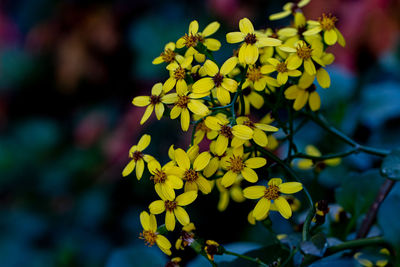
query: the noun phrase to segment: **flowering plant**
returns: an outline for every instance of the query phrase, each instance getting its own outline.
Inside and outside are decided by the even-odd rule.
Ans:
[[[191,127],[191,142],[188,148],[169,147],[168,155],[171,161],[161,164],[156,157],[142,153],[151,142],[151,135],[144,135],[129,151],[130,161],[122,172],[123,176],[129,176],[136,168],[136,178],[141,179],[145,167],[149,170],[158,198],[149,204],[148,211],[143,211],[139,217],[144,231],[139,235],[149,247],[155,244],[167,255],[177,255],[189,247],[204,257],[215,267],[214,255],[228,254],[260,266],[306,265],[333,254],[343,258],[342,251],[371,245],[385,247],[387,252],[381,261],[386,265],[390,247],[381,237],[365,238],[373,223],[377,208],[373,205],[358,228],[357,237],[351,241],[329,240],[329,234],[322,229],[330,210],[326,200],[316,201],[307,188],[305,180],[298,175],[297,170],[313,170],[316,176],[328,166],[335,166],[341,163],[343,157],[360,152],[386,157],[390,152],[359,144],[329,124],[319,111],[322,104],[319,92],[330,87],[331,79],[325,68],[334,61],[334,55],[329,52],[329,47],[338,44],[345,47],[345,40],[336,26],[337,18],[330,14],[324,14],[317,20],[307,20],[301,10],[310,1],[304,0],[286,4],[281,12],[270,16],[271,21],[293,15],[293,24],[278,30],[266,29],[255,30],[252,23],[247,17],[239,20],[238,31],[226,33],[226,43],[238,44],[237,50],[221,64],[215,60],[213,54],[221,48],[221,42],[211,37],[220,27],[219,22],[212,22],[200,32],[198,22],[194,20],[190,23],[187,33],[175,42],[168,43],[160,56],[154,59],[153,64],[165,64],[170,78],[154,85],[149,96],[138,96],[133,99],[133,105],[146,108],[140,124],[146,123],[154,110],[158,121],[163,117],[174,119],[180,118],[181,131],[187,132]],[[270,247],[278,247],[279,253],[266,257],[260,254],[241,254],[228,250],[214,240],[202,240],[196,233],[196,228],[186,209],[202,195],[210,194],[214,190],[218,191],[221,197],[217,207],[221,212],[228,208],[230,199],[237,202],[254,201],[254,208],[248,211],[248,221],[251,225],[259,222],[271,231],[271,213],[279,214],[281,220],[288,220],[299,231],[291,236],[279,233]],[[302,154],[296,145],[295,134],[310,120],[352,148],[347,151],[323,155],[316,147],[309,145]],[[333,215],[332,223],[338,223],[348,214],[340,206]],[[388,179],[377,200],[378,205],[388,193],[394,182]],[[167,266],[179,266],[181,259],[174,256]],[[162,215],[165,223],[157,228],[156,216]],[[285,155],[277,155],[277,149],[287,148]],[[304,215],[291,219],[302,208]],[[359,254],[350,252],[358,259],[362,258]],[[174,249],[170,240],[176,240]]]

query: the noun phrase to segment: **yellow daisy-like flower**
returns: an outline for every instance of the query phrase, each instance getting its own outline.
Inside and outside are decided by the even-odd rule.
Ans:
[[[160,194],[161,200],[154,201],[149,205],[149,209],[152,214],[160,214],[166,211],[165,218],[165,223],[167,231],[173,231],[175,228],[175,221],[176,223],[175,217],[183,226],[190,223],[190,219],[188,214],[182,206],[190,205],[197,197],[197,191],[188,191],[176,197],[176,199],[170,200],[164,198],[162,194],[161,196]]]
[[[181,118],[181,127],[183,131],[187,131],[189,127],[190,123],[190,116],[189,109],[193,113],[201,116],[205,116],[210,112],[207,106],[203,104],[201,100],[193,99],[192,94],[188,95],[189,91],[186,91],[185,93],[177,95],[177,98],[173,108],[171,109],[170,116],[171,119],[175,119],[180,116]]]
[[[174,151],[174,156],[178,166],[173,166],[166,168],[167,175],[168,174],[176,175],[186,182],[184,188],[185,192],[192,191],[196,191],[200,190],[205,194],[211,193],[211,185],[209,181],[202,176],[200,172],[205,168],[211,159],[211,155],[207,152],[203,152],[198,155],[195,159],[191,161],[187,152],[179,148]]]
[[[183,181],[178,177],[173,175],[169,175],[165,172],[165,168],[169,166],[168,164],[163,167],[161,167],[160,163],[156,160],[151,160],[148,164],[148,168],[152,176],[149,178],[154,181],[155,186],[155,190],[167,200],[171,200],[175,199],[175,193],[174,189],[179,189],[183,187]]]
[[[164,62],[169,64],[174,62],[178,60],[175,58],[180,58],[179,62],[180,61],[184,58],[183,57],[175,52],[175,48],[176,48],[175,44],[176,43],[170,42],[169,43],[165,45],[164,50],[161,54],[152,61],[152,64],[156,64],[154,65],[160,64]]]
[[[307,5],[311,0],[300,0],[302,1],[294,2],[290,2],[284,5],[283,7],[283,11],[270,15],[269,19],[272,20],[276,20],[284,18],[288,16],[293,13],[294,13],[294,11]]]
[[[240,146],[248,140],[252,138],[253,132],[250,128],[244,125],[236,125],[232,127],[228,124],[230,124],[229,120],[221,116],[208,116],[205,120],[206,126],[211,129],[218,132],[218,136],[216,140],[215,151],[217,155],[222,155],[226,150],[228,146],[230,140],[232,140],[231,145],[232,147],[236,147]]]
[[[165,95],[163,92],[163,88],[162,83],[157,83],[152,87],[151,96],[138,96],[133,99],[132,104],[136,106],[141,107],[147,106],[140,123],[141,124],[145,123],[151,115],[154,109],[157,118],[159,121],[162,117],[165,109],[164,104],[173,104],[176,99],[176,94],[171,94]]]
[[[337,41],[341,46],[345,47],[345,40],[343,36],[340,32],[336,27],[335,25],[337,21],[337,18],[331,14],[326,15],[324,12],[321,17],[319,17],[318,21],[309,20],[307,23],[312,28],[303,33],[304,36],[310,36],[315,35],[323,31],[323,35],[325,43],[329,45],[334,45]]]
[[[248,68],[246,75],[246,79],[244,83],[243,84],[242,88],[246,88],[249,86],[253,86],[255,90],[259,91],[263,91],[266,88],[267,84],[274,87],[279,87],[279,85],[277,81],[273,78],[268,76],[261,73],[261,67],[252,66]]]
[[[185,80],[186,74],[186,69],[189,69],[193,60],[193,56],[188,56],[190,57],[182,58],[177,58],[178,62],[174,62],[168,65],[167,68],[170,72],[170,78],[167,79],[163,85],[163,89],[165,93],[169,92],[171,90],[176,86],[176,92],[179,94],[183,94],[189,89]]]
[[[296,69],[303,65],[304,65],[304,70],[310,75],[316,75],[316,68],[313,62],[315,62],[321,66],[325,66],[321,58],[323,53],[323,44],[318,40],[314,40],[311,45],[307,45],[304,41],[297,42],[296,48],[296,52],[288,57],[287,61],[287,65],[288,69]]]
[[[312,76],[306,73],[304,73],[300,79],[297,85],[293,85],[287,88],[284,93],[286,98],[290,100],[295,100],[292,107],[296,110],[300,110],[306,105],[307,101],[312,111],[316,111],[320,109],[321,103],[320,97],[316,90],[316,86],[313,83],[315,76]]]
[[[187,34],[186,34],[177,41],[176,46],[178,48],[188,47],[188,55],[194,55],[198,53],[198,52],[195,48],[199,42],[203,44],[207,49],[211,51],[216,51],[220,49],[221,44],[218,40],[211,38],[206,38],[215,33],[219,29],[220,25],[218,22],[213,22],[208,25],[203,31],[204,32],[199,32],[199,23],[195,20],[189,24],[189,30]]]
[[[143,150],[147,148],[150,143],[151,139],[151,135],[145,134],[140,139],[137,145],[132,146],[129,151],[129,157],[133,159],[127,164],[122,173],[123,177],[125,177],[129,175],[135,168],[136,166],[136,175],[138,180],[140,180],[142,176],[144,169],[144,161],[148,162],[154,158],[151,155],[143,154]]]
[[[157,224],[156,219],[154,215],[150,215],[145,211],[144,211],[140,214],[140,218],[141,224],[144,230],[143,231],[140,235],[139,238],[144,240],[145,244],[150,247],[156,244],[165,254],[170,255],[171,255],[171,250],[170,252],[171,244],[167,238],[157,232]]]
[[[321,161],[315,162],[314,160],[308,159],[299,159],[297,162],[296,166],[300,169],[304,170],[308,170],[313,168],[315,167],[317,171],[322,169],[326,166],[336,166],[340,164],[341,162],[341,158],[333,158],[331,159],[326,159]],[[305,149],[307,155],[318,157],[320,157],[321,153],[315,146],[311,145],[307,145]]]
[[[216,131],[212,131],[211,129],[207,127],[203,118],[203,120],[199,122],[196,126],[195,131],[193,143],[195,144],[199,144],[204,138],[205,137],[207,137],[208,140],[212,140],[212,139],[216,138],[218,133]]]
[[[267,60],[270,64],[261,66],[261,73],[266,74],[268,74],[274,72],[278,72],[277,76],[277,80],[280,85],[285,85],[288,80],[289,76],[293,77],[297,77],[301,75],[300,71],[296,69],[289,69],[288,66],[288,62],[287,58],[286,61],[282,62],[274,58],[271,58]]]
[[[217,65],[217,64],[210,60],[206,61],[203,66],[204,70],[209,77],[205,77],[197,81],[193,84],[192,89],[193,93],[199,97],[203,97],[209,95],[211,90],[216,87],[216,92],[217,98],[222,105],[225,105],[231,102],[230,92],[234,93],[237,89],[238,84],[235,80],[230,78],[226,77],[235,67],[238,61],[237,57],[230,57],[222,66],[220,70]]]
[[[268,186],[252,186],[247,188],[243,190],[244,197],[251,199],[260,199],[256,205],[253,211],[253,215],[256,220],[261,220],[265,218],[269,211],[271,206],[271,202],[273,202],[276,208],[281,215],[286,219],[290,218],[292,215],[292,210],[288,202],[280,193],[288,194],[292,194],[298,192],[303,188],[301,183],[295,182],[290,182],[282,183],[282,180],[279,178],[273,178],[268,182]]]
[[[268,139],[266,134],[265,133],[266,131],[271,132],[277,132],[279,129],[273,126],[263,123],[256,123],[252,121],[248,117],[242,116],[243,117],[238,117],[236,120],[238,125],[243,125],[247,126],[251,129],[253,130],[253,135],[252,133],[251,139],[253,139],[255,143],[263,147],[267,146],[268,144]]]
[[[233,150],[233,155],[226,160],[224,166],[222,167],[228,171],[224,175],[221,180],[221,184],[225,187],[229,187],[236,182],[238,178],[242,177],[249,182],[254,183],[258,181],[258,174],[252,169],[260,168],[266,165],[267,162],[265,158],[259,157],[255,157],[245,160],[243,151],[243,147],[238,147]]]
[[[235,182],[231,187],[227,188],[222,185],[221,182],[222,179],[218,179],[216,182],[217,188],[220,192],[220,196],[219,201],[217,206],[218,210],[222,212],[223,211],[228,207],[230,200],[230,198],[236,202],[240,203],[241,202],[245,201],[245,199],[243,195],[241,186],[240,185],[240,181]]]
[[[239,26],[240,32],[231,32],[226,35],[226,39],[228,43],[235,43],[244,42],[241,46],[239,50],[239,63],[251,65],[255,64],[259,56],[259,50],[257,49],[267,46],[279,46],[282,42],[279,40],[274,38],[270,38],[263,34],[255,31],[253,26],[251,22],[248,18],[244,18],[239,21]]]

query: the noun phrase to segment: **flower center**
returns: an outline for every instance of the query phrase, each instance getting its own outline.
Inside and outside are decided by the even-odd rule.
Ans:
[[[197,180],[198,178],[198,174],[195,170],[189,169],[190,170],[186,170],[183,176],[183,180],[190,181],[188,182],[193,182]]]
[[[236,173],[240,173],[243,168],[245,167],[245,163],[244,165],[242,157],[238,156],[237,158],[235,155],[232,157],[230,157],[230,165],[229,169],[234,172]]]
[[[174,72],[174,78],[177,80],[182,80],[184,79],[186,74],[185,69],[181,68],[183,67],[178,67]]]
[[[256,128],[255,127],[255,125],[251,120],[247,120],[243,122],[243,125],[250,127],[252,129]]]
[[[245,38],[244,41],[245,43],[250,44],[251,44],[251,45],[256,43],[257,42],[257,38],[255,34],[251,33],[248,33]]]
[[[143,158],[144,155],[143,154],[141,151],[136,151],[132,154],[132,157],[135,161],[139,161],[138,160]]]
[[[222,125],[221,129],[220,130],[220,134],[228,138],[232,138],[233,136],[231,129],[232,128],[226,125]]]
[[[177,102],[176,105],[182,108],[186,108],[188,103],[189,103],[189,97],[187,96],[177,96],[179,97]]]
[[[210,129],[205,125],[204,121],[203,121],[199,123],[198,122],[196,129],[198,131],[210,132],[212,130]]]
[[[145,230],[141,233],[140,234],[139,239],[143,239],[145,243],[145,245],[150,247],[154,245],[156,243],[157,235],[157,234],[152,231],[148,230]]]
[[[161,53],[161,56],[164,62],[170,63],[171,62],[175,59],[175,52],[170,49],[166,49],[165,51]]]
[[[278,198],[279,196],[279,187],[274,185],[271,185],[266,188],[264,193],[264,197],[269,200],[274,200]]]
[[[155,174],[150,179],[154,181],[155,184],[160,183],[164,183],[166,181],[167,177],[166,173],[160,170],[156,170]]]
[[[296,49],[296,52],[299,58],[300,57],[302,59],[309,59],[311,57],[311,53],[313,49],[312,50],[311,46],[307,46],[306,44],[300,45],[300,43]]]
[[[278,72],[283,73],[288,71],[287,66],[285,62],[281,62],[280,64],[279,62],[276,66],[277,73]]]
[[[150,97],[150,102],[153,106],[154,105],[161,102],[161,96],[153,95],[152,95]]]
[[[174,210],[177,206],[177,205],[176,201],[172,201],[166,200],[165,203],[165,207],[167,211],[174,211]]]
[[[187,35],[186,33],[184,37],[183,37],[185,41],[185,46],[189,48],[190,47],[194,47],[196,46],[199,39],[197,35],[191,35],[193,34]]]
[[[261,74],[260,67],[250,67],[247,72],[246,76],[249,80],[254,82],[259,80],[264,76]]]
[[[219,73],[217,73],[213,78],[214,83],[216,87],[217,87],[221,86],[224,77]]]
[[[338,20],[337,18],[330,13],[327,16],[324,12],[322,15],[322,19],[320,16],[318,20],[322,28],[322,29],[326,31],[331,30],[335,28],[335,24]]]

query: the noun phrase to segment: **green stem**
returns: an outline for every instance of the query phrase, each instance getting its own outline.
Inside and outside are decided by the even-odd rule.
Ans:
[[[330,247],[326,250],[326,252],[324,256],[328,256],[344,250],[360,248],[360,247],[371,246],[388,246],[388,243],[381,237],[371,237],[369,238],[357,239],[355,240],[347,241],[338,245]]]
[[[359,152],[358,149],[354,148],[347,151],[333,154],[329,154],[320,156],[314,156],[302,153],[297,153],[292,156],[292,158],[304,158],[313,160],[318,161],[335,158],[342,158],[350,155]]]
[[[257,258],[253,258],[248,256],[233,252],[229,251],[228,251],[224,249],[224,254],[235,256],[242,259],[250,261],[256,263],[260,266],[268,267],[270,266],[259,259]]]
[[[340,139],[344,142],[354,147],[357,151],[361,151],[370,154],[378,156],[382,156],[382,157],[387,155],[391,152],[387,150],[374,148],[366,146],[359,144],[355,141],[334,127],[330,125],[324,117],[320,114],[309,113],[305,113],[307,116],[321,127],[326,130]]]

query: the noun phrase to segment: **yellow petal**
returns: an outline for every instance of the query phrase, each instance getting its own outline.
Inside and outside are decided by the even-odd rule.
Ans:
[[[293,105],[293,107],[295,110],[299,110],[303,108],[307,102],[309,93],[308,92],[303,90],[299,90],[298,94],[295,101]]]
[[[249,187],[248,187],[243,190],[243,194],[245,198],[250,199],[258,199],[262,197],[265,193],[266,187],[264,186],[251,186]]]
[[[221,45],[221,43],[217,40],[212,38],[208,38],[204,40],[204,44],[207,48],[208,50],[213,51],[218,51],[220,49]]]
[[[148,168],[150,172],[150,173],[154,175],[157,171],[161,171],[161,167],[160,163],[156,160],[151,160],[148,164]]]
[[[238,62],[238,58],[236,57],[232,57],[225,61],[225,63],[221,66],[220,73],[225,76],[230,73],[236,66]]]
[[[307,170],[312,168],[314,164],[312,160],[308,159],[302,159],[298,161],[297,166],[298,168],[303,170]]]
[[[324,160],[324,163],[329,166],[336,166],[340,164],[341,162],[341,158],[334,158],[330,159]]]
[[[261,198],[257,203],[253,211],[253,216],[254,216],[256,220],[260,220],[265,217],[269,210],[271,203],[271,201],[265,198]]]
[[[306,24],[306,19],[302,12],[296,12],[294,18],[294,24],[296,28],[298,28],[302,26],[305,26]]]
[[[177,163],[181,168],[186,170],[190,168],[190,160],[186,152],[180,148],[179,148],[175,150],[175,159]]]
[[[223,88],[233,93],[237,91],[238,84],[237,83],[234,79],[228,78],[224,78],[221,85]]]
[[[239,28],[241,32],[246,34],[255,32],[254,31],[254,28],[252,24],[248,18],[244,18],[239,21]]]
[[[227,171],[222,178],[221,183],[224,187],[228,187],[232,185],[236,180],[238,174],[231,171]]]
[[[217,208],[219,211],[223,211],[226,210],[227,207],[229,203],[230,197],[229,198],[229,193],[226,191],[222,192],[220,192],[220,196],[219,201],[217,207]]]
[[[309,36],[317,34],[320,32],[321,32],[322,28],[319,26],[312,28],[304,32],[303,33],[304,36]]]
[[[140,213],[140,221],[142,226],[144,230],[150,230],[150,221],[149,214],[145,211],[144,211]]]
[[[164,62],[163,58],[160,56],[158,57],[156,57],[152,62],[152,64],[156,64],[154,65],[160,64]]]
[[[316,76],[310,75],[306,72],[305,71],[301,77],[300,77],[298,86],[303,89],[306,89],[312,85],[314,81],[315,77]]]
[[[211,186],[210,181],[209,181],[200,175],[199,176],[197,180],[196,178],[196,183],[198,187],[203,194],[207,194],[211,192]]]
[[[170,118],[172,119],[176,119],[181,113],[182,112],[182,108],[178,106],[174,106],[171,110],[170,114]]]
[[[274,66],[272,65],[265,65],[263,66],[262,66],[260,70],[262,72],[260,73],[267,74],[274,72],[276,70]]]
[[[171,244],[167,238],[162,235],[157,235],[157,237],[156,241],[157,245],[161,248],[167,249],[171,248]]]
[[[165,217],[165,221],[166,229],[169,231],[173,231],[175,228],[175,217],[173,212],[171,211],[166,211]]]
[[[216,141],[215,150],[217,154],[218,155],[220,156],[225,152],[228,145],[228,143],[229,139],[227,137],[220,135],[219,135]]]
[[[245,167],[241,172],[242,176],[248,181],[252,183],[254,183],[258,181],[258,177],[256,172],[254,170],[247,167]]]
[[[165,109],[163,104],[161,103],[157,103],[155,106],[155,111],[157,119],[160,120],[162,117]]]
[[[188,108],[194,113],[198,115],[205,116],[209,111],[208,107],[201,102],[202,101],[194,100],[192,98],[188,104]]]
[[[278,178],[271,178],[268,183],[269,186],[274,185],[274,186],[278,186],[282,183],[282,179]]]
[[[310,75],[315,75],[316,73],[316,69],[314,64],[311,59],[306,59],[308,60],[304,60],[304,68],[306,72]]]
[[[320,67],[317,71],[317,80],[319,84],[322,88],[329,88],[331,82],[330,77],[328,73],[325,69],[321,68]]]
[[[216,75],[217,74],[219,70],[218,66],[214,62],[210,60],[206,60],[206,61],[203,66],[207,74],[208,75],[212,77]]]
[[[291,194],[296,193],[302,190],[302,184],[298,182],[287,182],[279,185],[279,191],[285,194]]]
[[[307,155],[318,157],[322,156],[321,155],[321,153],[315,146],[311,145],[307,145],[305,149]]]
[[[141,125],[145,123],[151,115],[153,111],[154,107],[154,105],[151,105],[147,106],[147,107],[144,113],[140,122]]]
[[[221,105],[226,105],[230,103],[231,99],[229,91],[221,87],[218,87],[217,90],[217,98]]]
[[[288,63],[287,66],[288,69],[291,70],[298,69],[296,68],[300,67],[303,62],[303,61],[299,56],[298,58],[297,54],[292,54],[294,55],[289,56],[287,60]]]
[[[281,196],[274,200],[274,203],[278,210],[281,215],[286,219],[290,218],[292,215],[292,211],[289,204],[286,199]]]
[[[265,166],[267,162],[265,158],[257,157],[253,157],[255,158],[251,158],[245,161],[246,166],[253,169],[255,168],[259,168]]]
[[[288,37],[292,37],[296,35],[298,31],[296,28],[283,28],[281,29],[277,32],[279,36]]]
[[[190,116],[189,112],[187,108],[183,108],[185,109],[182,109],[181,118],[181,127],[183,131],[187,131],[189,127],[190,123]]]
[[[149,209],[152,214],[160,214],[165,211],[165,204],[163,200],[155,200],[157,201],[153,201],[149,206]]]
[[[139,107],[143,107],[149,105],[150,103],[150,97],[148,96],[139,96],[135,97],[132,101],[132,104]]]
[[[345,47],[346,43],[344,38],[340,31],[336,28],[335,27],[335,31],[337,35],[337,42],[343,47]]]
[[[288,78],[288,74],[286,72],[284,73],[279,72],[277,76],[277,80],[280,85],[284,85],[287,82]]]
[[[333,29],[329,30],[328,30],[324,32],[324,40],[326,44],[330,45],[334,45],[336,43],[337,39],[337,35],[335,30]]]
[[[245,140],[249,140],[251,139],[253,135],[253,131],[250,127],[243,125],[236,125],[232,127],[232,131],[233,135],[241,139]]]
[[[178,206],[174,209],[174,213],[179,222],[184,226],[190,223],[190,219],[188,213],[183,208]]]
[[[156,95],[158,96],[162,93],[163,89],[162,83],[157,83],[153,85],[151,92],[152,95]]]
[[[259,52],[257,46],[253,45],[247,45],[245,52],[245,63],[249,65],[253,65],[257,61],[259,54]]]
[[[181,79],[177,81],[176,86],[176,90],[178,95],[184,95],[187,91],[188,88],[187,85],[186,81],[183,79]]]
[[[286,17],[290,15],[291,13],[291,11],[286,11],[286,10],[284,11],[270,15],[269,20],[272,20],[270,21],[281,19]]]
[[[167,183],[161,183],[160,186],[161,186],[162,196],[166,199],[172,201],[175,199],[175,192],[171,186]]]
[[[257,129],[254,129],[253,140],[254,140],[256,144],[261,145],[259,146],[264,147],[268,145],[268,140],[267,136],[264,132],[259,129],[255,128]]]
[[[194,191],[198,192],[196,191],[198,191],[198,187],[196,183],[194,182],[188,182],[188,180],[185,184],[184,189],[185,192]]]
[[[282,41],[278,39],[274,38],[264,37],[258,37],[258,40],[257,47],[261,48],[267,46],[278,46],[282,44]]]
[[[315,91],[311,93],[310,92],[309,99],[309,104],[310,108],[312,111],[316,111],[320,109],[321,103],[320,97],[318,93]]]
[[[177,48],[179,49],[184,47],[186,42],[184,38],[182,36],[176,43],[176,48]]]
[[[219,165],[219,161],[218,158],[212,158],[209,163],[204,169],[203,171],[203,175],[207,177],[211,177],[218,169]]]
[[[123,171],[122,174],[123,177],[125,177],[132,173],[132,172],[134,169],[136,164],[135,160],[131,160],[126,166]]]
[[[206,37],[211,35],[215,33],[219,28],[220,27],[220,23],[216,21],[213,22],[206,26],[207,27],[203,30],[202,35],[202,36]]]
[[[181,179],[174,175],[169,175],[168,178],[167,182],[169,183],[172,188],[177,189],[181,189],[183,186],[183,181]]]
[[[142,136],[139,141],[137,145],[137,149],[138,151],[142,151],[146,148],[147,148],[151,141],[151,136],[147,134],[146,134]]]
[[[226,39],[227,43],[235,43],[242,42],[244,39],[246,35],[247,34],[245,34],[241,32],[231,32],[226,35]]]
[[[255,123],[256,128],[260,129],[264,131],[273,132],[277,132],[279,129],[278,128],[267,124],[261,123]]]
[[[196,171],[200,171],[204,169],[207,165],[209,162],[211,158],[211,154],[207,152],[202,152],[202,153],[198,155],[193,164],[193,169]]]
[[[189,34],[195,35],[198,31],[199,25],[197,21],[195,20],[193,20],[189,25]]]
[[[139,159],[136,163],[136,175],[138,180],[141,179],[144,169],[144,163],[143,159]]]
[[[171,77],[168,79],[167,80],[163,85],[163,89],[165,93],[170,92],[168,91],[172,90],[176,83],[176,82],[175,78]]]
[[[205,77],[195,82],[192,86],[192,91],[195,93],[202,93],[209,92],[213,87],[214,89],[214,82],[212,78],[210,77]]]
[[[212,116],[208,116],[205,120],[205,123],[207,127],[215,131],[219,131],[221,128],[221,121],[217,118]]]
[[[161,99],[162,103],[167,104],[171,104],[175,103],[178,99],[177,94],[175,93],[170,93],[172,94],[168,94],[161,97]]]
[[[185,206],[191,204],[193,202],[194,202],[198,195],[196,191],[189,191],[179,195],[176,199],[176,201],[177,205],[181,206]]]

